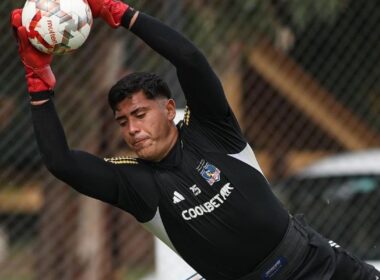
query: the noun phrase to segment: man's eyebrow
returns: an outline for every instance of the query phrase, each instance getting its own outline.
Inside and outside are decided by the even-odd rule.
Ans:
[[[115,120],[118,121],[124,119],[126,119],[126,116],[125,115],[121,115],[119,116],[115,116]]]
[[[142,111],[147,111],[148,109],[148,107],[139,107],[137,108],[129,113],[131,114],[129,115],[135,115],[141,112]]]
[[[150,108],[146,107],[139,107],[129,113],[131,115],[135,115],[142,111],[146,111]],[[121,116],[115,116],[115,119],[116,121],[128,118],[124,115],[119,115]]]

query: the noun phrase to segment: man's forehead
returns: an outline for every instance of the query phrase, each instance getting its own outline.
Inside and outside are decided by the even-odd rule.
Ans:
[[[147,109],[152,108],[152,102],[154,102],[154,100],[145,99],[141,100],[133,100],[133,99],[129,97],[121,101],[116,107],[115,114],[116,118],[117,116],[133,114],[133,113],[144,110],[149,110]]]
[[[141,106],[141,105],[146,103],[147,99],[143,93],[136,93],[134,94],[126,97],[118,103],[116,107],[116,111],[120,111],[134,107],[136,107]]]

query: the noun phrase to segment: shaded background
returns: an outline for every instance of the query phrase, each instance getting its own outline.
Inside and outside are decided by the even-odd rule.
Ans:
[[[380,141],[380,3],[376,0],[359,1],[349,0],[177,0],[129,1],[136,8],[157,17],[184,33],[201,48],[220,77],[247,139],[253,147],[264,171],[272,183],[280,182],[315,160],[339,152],[379,147]],[[131,216],[97,201],[85,198],[52,177],[42,165],[33,135],[23,69],[9,25],[9,13],[13,8],[22,6],[24,1],[4,0],[0,4],[0,66],[0,279],[141,279],[154,270],[155,263],[153,241],[150,235],[144,232]],[[132,34],[122,29],[113,31],[103,23],[96,21],[89,39],[82,48],[72,54],[55,58],[52,68],[57,78],[55,101],[71,147],[88,151],[103,157],[129,154],[118,133],[106,100],[108,90],[117,80],[127,73],[135,71],[154,71],[164,76],[172,88],[180,108],[186,105],[172,66],[154,53]],[[373,211],[378,211],[379,197],[373,197],[371,203],[362,200],[356,207],[372,206]],[[365,221],[367,211],[358,218]]]

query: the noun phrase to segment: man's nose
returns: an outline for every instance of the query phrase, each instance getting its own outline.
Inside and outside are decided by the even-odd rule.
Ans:
[[[128,133],[131,135],[135,135],[138,131],[139,133],[140,129],[136,123],[137,122],[130,121],[128,124]]]

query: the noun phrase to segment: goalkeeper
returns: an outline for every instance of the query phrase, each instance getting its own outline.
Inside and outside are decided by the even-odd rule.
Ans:
[[[191,42],[174,30],[154,18],[135,10],[124,3],[116,0],[88,0],[94,16],[99,17],[113,27],[125,27],[173,64],[186,97],[188,108],[183,121],[176,127],[173,121],[175,116],[175,104],[167,84],[155,74],[137,73],[126,76],[113,86],[109,94],[109,103],[126,143],[137,154],[137,158],[124,157],[104,160],[85,152],[69,149],[61,124],[54,108],[53,97],[55,78],[50,67],[52,56],[37,52],[28,42],[26,30],[21,25],[21,10],[15,10],[12,14],[12,24],[18,36],[20,57],[25,67],[35,133],[44,162],[51,173],[81,193],[111,204],[130,213],[149,230],[175,251],[201,275],[208,280],[255,280],[338,279],[377,280],[380,275],[373,267],[359,260],[340,248],[330,246],[329,242],[312,229],[299,217],[291,217],[273,194],[256,160],[252,150],[243,137],[238,124],[227,102],[220,82],[203,55]]]

